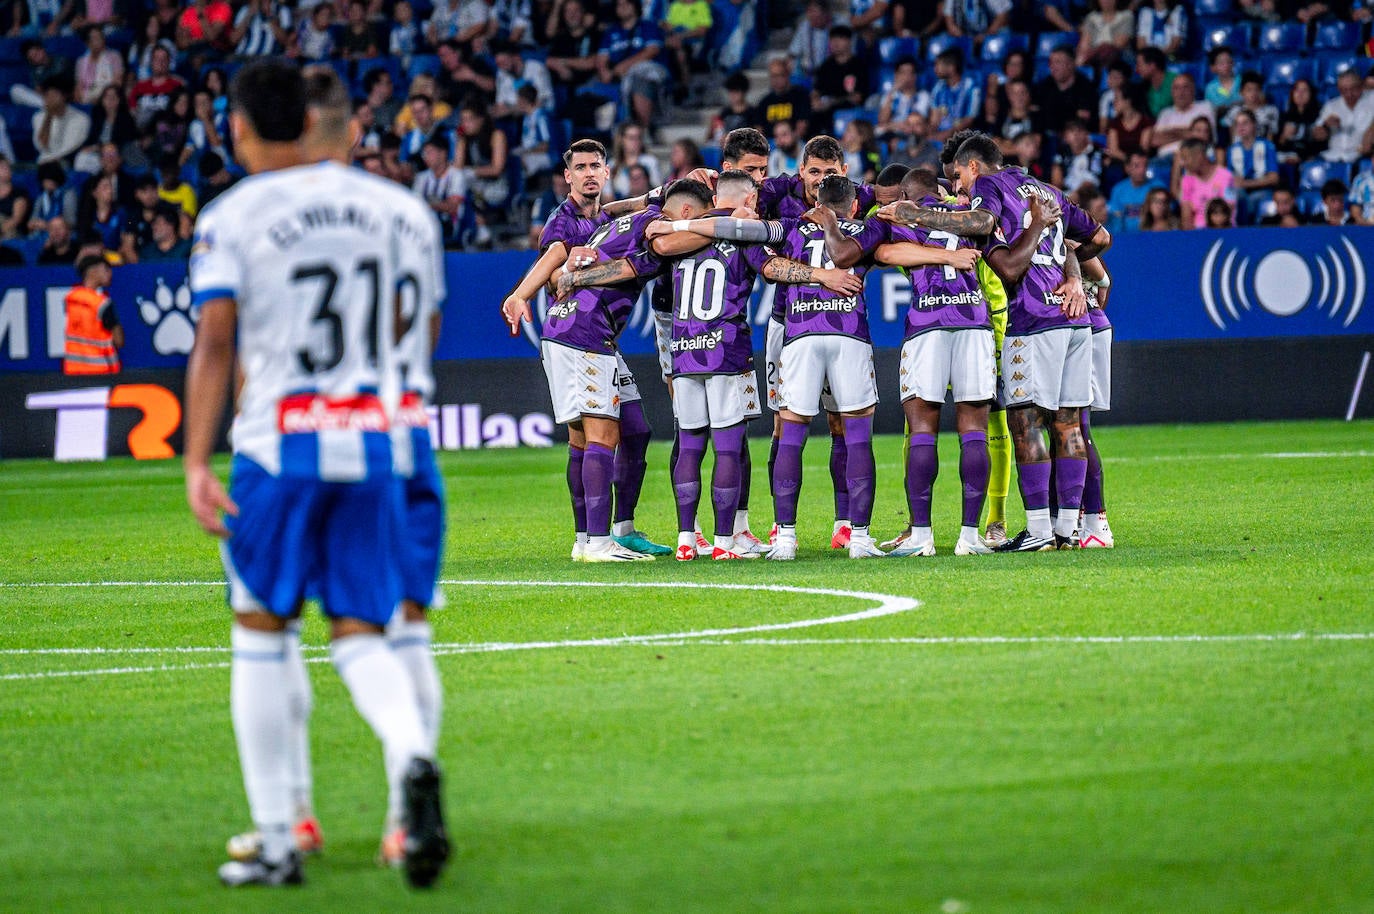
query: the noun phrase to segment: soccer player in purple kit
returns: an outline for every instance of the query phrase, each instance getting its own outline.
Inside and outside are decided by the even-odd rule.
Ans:
[[[995,233],[984,256],[1007,285],[1009,293],[1008,327],[1003,349],[1003,379],[1008,421],[1016,453],[1018,479],[1027,514],[1027,530],[998,547],[998,551],[1038,551],[1075,546],[1087,463],[1081,428],[1081,409],[1091,404],[1091,333],[1078,263],[1102,253],[1111,243],[1110,234],[1055,189],[1044,185],[1017,169],[1004,167],[997,144],[986,135],[966,139],[953,160],[960,186],[969,193],[974,213],[991,214],[995,223],[977,234]],[[1046,203],[1063,214],[1037,232],[1035,246],[1017,242],[1036,228]],[[1056,466],[1056,524],[1050,524],[1050,461]],[[1052,451],[1045,448],[1047,424],[1052,434]],[[1074,252],[1066,242],[1078,243]]]
[[[601,208],[600,195],[609,179],[605,147],[595,140],[584,139],[573,142],[564,154],[565,176],[570,189],[568,198],[552,213],[540,237],[541,256],[502,304],[502,314],[515,335],[521,322],[531,320],[531,302],[541,289],[566,267],[574,249],[590,244],[595,233],[611,221],[610,215]],[[630,550],[650,555],[668,554],[673,550],[652,542],[634,528],[633,518],[647,467],[646,454],[651,431],[644,416],[637,385],[617,349],[616,379],[620,429],[613,468],[615,539]],[[586,503],[582,480],[586,450],[585,437],[571,425],[567,475],[574,515],[575,541],[571,556],[575,561],[583,559],[587,538]]]
[[[978,526],[989,479],[987,424],[990,406],[997,392],[992,325],[987,304],[973,270],[979,255],[972,241],[955,234],[899,225],[891,229],[892,242],[879,246],[875,254],[879,263],[917,268],[911,245],[938,244],[965,255],[964,267],[930,267],[910,269],[912,290],[901,354],[900,391],[909,430],[906,482],[912,532],[889,556],[934,556],[936,551],[931,524],[932,489],[938,470],[937,438],[941,408],[947,387],[952,390],[960,439],[960,475],[963,491],[962,529],[954,550],[956,555],[989,554],[993,551],[980,540]],[[909,171],[904,181],[918,204],[935,210],[956,210],[941,198],[935,173],[925,168]]]
[[[1083,496],[1080,548],[1114,548],[1114,537],[1107,520],[1102,462],[1091,432],[1090,413],[1094,410],[1110,410],[1111,392],[1111,350],[1113,335],[1112,327],[1105,311],[1110,285],[1110,276],[1099,256],[1082,263],[1092,335],[1092,403],[1081,412],[1081,425],[1088,464]]]

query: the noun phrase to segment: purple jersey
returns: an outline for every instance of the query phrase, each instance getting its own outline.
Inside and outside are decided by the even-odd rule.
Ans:
[[[757,209],[762,219],[796,219],[812,207],[806,200],[802,179],[796,175],[783,175],[764,179],[759,191]],[[866,213],[875,203],[874,191],[868,184],[857,184],[856,189],[859,213]]]
[[[987,305],[981,291],[975,271],[962,271],[946,266],[928,266],[910,269],[909,274],[912,288],[911,299],[906,318],[904,339],[909,339],[931,330],[991,327]],[[890,238],[894,242],[912,242],[927,246],[942,246],[949,250],[976,247],[971,240],[946,232],[938,232],[919,227],[893,225]],[[918,205],[946,212],[963,210],[964,207],[950,205],[932,196],[927,196]]]
[[[1085,283],[1086,295],[1088,306],[1088,317],[1094,333],[1104,330],[1110,330],[1112,326],[1104,309],[1100,306],[1096,286]]]
[[[563,242],[569,250],[576,246],[585,245],[598,228],[610,222],[610,217],[599,209],[595,215],[590,217],[581,215],[572,198],[568,197],[552,211],[541,233],[539,247],[541,253],[545,251],[555,242]]]
[[[671,348],[674,374],[739,374],[752,366],[752,334],[749,322],[750,299],[755,277],[772,255],[761,245],[742,245],[728,240],[716,240],[700,251],[680,258],[672,265],[673,321]],[[725,210],[708,215],[729,215]]]
[[[1045,185],[1016,168],[1005,168],[997,172],[979,176],[972,186],[972,208],[987,211],[997,219],[997,228],[988,248],[1010,246],[1022,233],[1030,218],[1027,198],[1033,195],[1056,202],[1062,211],[1062,218],[1043,232],[1028,269],[1019,283],[1008,289],[1008,323],[1006,333],[1012,336],[1027,335],[1063,326],[1087,325],[1088,317],[1069,319],[1061,313],[1062,297],[1053,292],[1064,281],[1064,265],[1068,252],[1064,239],[1085,242],[1090,240],[1100,226],[1082,210],[1068,201],[1058,189]]]
[[[784,344],[805,335],[826,334],[847,336],[872,343],[863,291],[855,295],[843,295],[819,285],[779,284],[775,299],[775,315],[781,312],[784,325]],[[790,258],[817,268],[834,268],[826,249],[824,228],[809,222],[783,220],[788,229],[787,236],[776,251],[765,248],[770,253]],[[888,224],[879,220],[860,222],[843,219],[838,222],[842,233],[856,240],[862,248],[861,260],[849,271],[862,279],[873,265],[871,256],[876,248],[890,238]]]
[[[597,251],[598,263],[623,258],[628,260],[638,279],[607,287],[589,287],[580,289],[564,301],[551,304],[543,323],[543,338],[576,349],[607,353],[615,351],[617,338],[633,312],[636,301],[647,281],[659,272],[662,262],[649,249],[644,234],[645,227],[662,215],[658,208],[652,208],[608,222],[596,231],[587,243]]]

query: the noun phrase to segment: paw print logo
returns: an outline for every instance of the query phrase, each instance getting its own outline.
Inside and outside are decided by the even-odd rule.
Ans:
[[[153,348],[161,355],[187,354],[192,350],[195,334],[195,325],[199,315],[191,306],[192,298],[189,286],[185,281],[174,290],[168,286],[162,277],[158,277],[156,288],[151,298],[136,297],[140,315],[145,324],[153,328]]]

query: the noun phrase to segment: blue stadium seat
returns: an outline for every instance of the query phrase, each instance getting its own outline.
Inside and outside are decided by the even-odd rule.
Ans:
[[[845,129],[852,120],[863,119],[876,123],[876,117],[870,110],[860,107],[855,108],[839,109],[833,113],[833,136],[838,138],[842,135]]]
[[[1196,0],[1194,7],[1194,12],[1197,17],[1220,17],[1229,18],[1232,13],[1232,0]]]
[[[1358,57],[1347,55],[1338,54],[1336,55],[1321,55],[1316,59],[1317,79],[1321,89],[1334,91],[1340,74],[1353,68],[1358,75],[1362,69],[1362,60]]]
[[[1062,47],[1075,48],[1079,40],[1078,32],[1046,32],[1040,34],[1037,38],[1035,49],[1035,58],[1040,59],[1047,59],[1053,51]]]
[[[109,30],[106,34],[106,42],[109,47],[127,56],[127,52],[137,37],[131,28],[117,28]]]
[[[360,59],[356,61],[356,69],[353,90],[355,96],[363,95],[363,81],[367,74],[375,70],[386,70],[390,75],[397,94],[403,92],[406,82],[405,75],[397,58],[390,56],[381,56],[377,57]]]
[[[956,37],[945,34],[937,34],[928,39],[925,50],[925,60],[932,64],[938,55],[952,48],[957,48],[962,54],[966,64],[970,61],[972,54],[972,47],[970,39],[964,36]]]
[[[1358,161],[1354,166],[1352,170],[1352,180],[1362,174],[1369,172],[1374,171],[1374,158],[1367,157]]]
[[[64,57],[70,60],[74,61],[86,52],[86,45],[80,38],[74,35],[59,35],[43,39],[43,43],[50,55],[57,57]]]
[[[1204,53],[1218,47],[1228,47],[1238,54],[1246,53],[1253,47],[1251,26],[1247,22],[1215,27],[1203,33],[1201,46]]]
[[[1335,21],[1322,22],[1317,26],[1312,45],[1312,49],[1320,51],[1348,51],[1357,48],[1360,42],[1360,33],[1359,26],[1353,22]]]
[[[28,85],[30,77],[29,67],[23,63],[0,63],[0,86]],[[8,87],[3,96],[5,100],[9,98]]]
[[[413,56],[407,74],[408,80],[420,74],[436,75],[441,67],[437,55],[427,54],[418,54]]]
[[[705,167],[719,171],[722,164],[722,159],[720,147],[713,144],[702,146],[700,150]]]
[[[1297,197],[1296,204],[1297,211],[1305,216],[1313,216],[1322,211],[1322,199],[1319,191],[1315,190],[1301,192]]]
[[[1266,78],[1266,84],[1281,85],[1291,85],[1299,79],[1315,80],[1315,63],[1309,59],[1298,57],[1275,57],[1262,59],[1263,72]]]
[[[1257,48],[1262,53],[1294,53],[1306,49],[1306,24],[1294,22],[1266,24],[1260,30],[1257,41]]]
[[[1349,185],[1351,177],[1351,163],[1333,162],[1317,159],[1302,164],[1299,173],[1299,192],[1319,192],[1323,184],[1332,179],[1338,179]]]
[[[23,39],[18,37],[0,37],[0,64],[11,63],[23,63],[24,59],[21,47]]]
[[[982,62],[999,65],[1014,51],[1027,51],[1029,47],[1029,40],[1027,34],[1005,31],[986,37],[980,55]]]
[[[878,48],[881,64],[885,67],[894,67],[899,60],[909,57],[914,58],[918,57],[919,47],[917,40],[912,38],[890,36],[881,39],[878,43]]]

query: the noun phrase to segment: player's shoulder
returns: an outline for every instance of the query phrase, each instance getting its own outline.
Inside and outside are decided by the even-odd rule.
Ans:
[[[203,222],[238,218],[241,213],[253,214],[261,211],[264,202],[279,199],[282,189],[291,187],[294,168],[253,174],[240,178],[234,185],[201,208],[197,216],[198,224]]]

